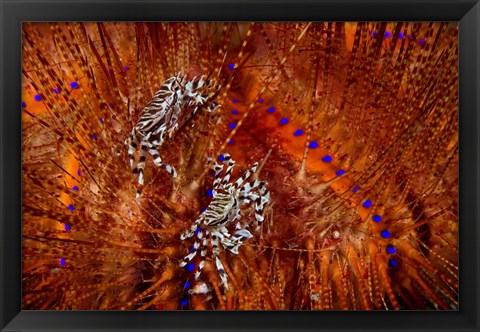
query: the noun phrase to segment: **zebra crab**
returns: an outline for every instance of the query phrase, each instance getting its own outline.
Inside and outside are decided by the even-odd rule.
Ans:
[[[153,157],[154,164],[166,170],[174,179],[177,175],[174,167],[163,162],[158,151],[168,139],[172,137],[182,124],[180,120],[183,119],[184,124],[195,115],[199,108],[203,108],[206,112],[213,113],[221,106],[215,102],[215,98],[221,86],[215,81],[203,76],[189,80],[179,74],[166,80],[155,94],[152,99],[144,108],[140,117],[125,141],[133,173],[137,175],[139,184],[144,185],[144,171],[147,153]],[[138,163],[134,155],[140,144],[140,155]],[[141,191],[138,188],[136,198],[140,198]]]
[[[259,225],[264,219],[265,205],[270,202],[270,195],[265,182],[258,180],[255,175],[258,167],[258,161],[234,182],[229,182],[235,163],[231,156],[226,153],[220,156],[223,165],[216,163],[212,166],[215,179],[213,183],[213,198],[209,205],[195,221],[190,229],[181,234],[180,239],[184,240],[196,236],[195,242],[188,255],[180,262],[180,267],[185,267],[197,254],[200,249],[200,262],[194,278],[198,280],[205,263],[209,242],[212,247],[212,255],[223,286],[228,290],[227,275],[219,257],[220,247],[238,255],[238,249],[245,240],[254,237],[248,229],[249,225],[241,215],[242,211],[250,205],[255,202],[255,230],[259,230]],[[230,235],[228,227],[235,223],[235,231]],[[224,165],[228,165],[222,177]]]

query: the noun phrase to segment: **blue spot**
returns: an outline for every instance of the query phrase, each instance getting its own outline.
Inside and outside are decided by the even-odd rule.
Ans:
[[[181,306],[185,307],[186,306],[188,305],[188,299],[184,298],[180,301]]]
[[[341,169],[337,171],[336,174],[338,176],[339,176],[343,175],[346,171],[342,169]]]
[[[70,87],[73,89],[75,89],[79,88],[79,86],[77,82],[75,81],[74,81],[70,83]]]
[[[355,186],[352,190],[352,192],[357,192],[359,188],[359,186]]]
[[[127,65],[125,65],[124,68],[124,70],[128,71],[129,70],[129,66]]]
[[[78,169],[77,171],[77,175],[80,176],[81,176],[82,172],[81,169]]]
[[[196,231],[195,229],[195,235],[198,235],[199,231],[200,233],[201,228],[200,227],[197,227]]]
[[[71,188],[75,191],[78,191],[79,190],[78,186],[74,186]]]
[[[382,219],[381,216],[378,215],[374,215],[372,218],[373,221],[379,223],[377,222],[381,222]]]
[[[130,214],[132,212],[129,210],[128,209],[127,214]]]
[[[385,230],[381,232],[381,236],[384,238],[389,238],[391,235],[389,231],[387,230]]]
[[[224,155],[220,155],[219,158],[220,161],[224,161],[225,159]]]
[[[69,203],[68,208],[70,211],[74,211],[74,207],[71,203],[70,205]]]
[[[233,139],[230,139],[228,143],[229,145],[233,144],[234,140],[233,142]]]
[[[394,254],[396,251],[395,247],[394,247],[390,245],[388,246],[387,247],[387,252],[390,254]]]
[[[231,71],[232,70],[235,68],[235,64],[231,63],[228,65],[228,67]]]
[[[60,258],[59,264],[62,266],[64,266],[66,262],[65,258]]]
[[[208,209],[205,208],[201,210],[201,213],[203,213]]]
[[[384,38],[389,38],[391,34],[390,31],[387,30],[384,35],[386,37]]]
[[[285,117],[281,119],[280,122],[281,125],[284,125],[288,123],[288,118],[285,118]]]
[[[207,191],[207,195],[210,197],[213,197],[213,192],[211,189]]]
[[[57,88],[54,88],[53,91],[55,94],[59,94],[60,92],[61,91]]]
[[[64,224],[64,230],[66,231],[70,231],[71,230],[71,226],[68,224]]]
[[[321,159],[323,162],[330,162],[332,161],[332,157],[329,155],[327,155],[325,156]]]
[[[34,96],[34,99],[37,101],[41,101],[42,99],[40,95],[38,94]]]
[[[313,141],[309,143],[308,147],[311,148],[317,148],[319,145],[317,141]]]
[[[184,285],[184,289],[188,289],[191,285],[192,284],[188,281],[186,281]]]
[[[303,134],[303,130],[302,129],[298,129],[292,134],[295,136],[301,136]]]
[[[398,37],[399,39],[403,39],[404,37],[404,33],[402,32],[400,32]]]
[[[390,259],[389,262],[389,266],[392,267],[397,267],[397,263],[396,260],[392,259]]]
[[[372,39],[373,38],[376,36],[377,32],[375,31],[371,31],[370,36],[371,34]]]
[[[270,107],[268,110],[269,113],[271,113],[275,112],[275,107]]]
[[[104,122],[103,118],[99,118],[100,123],[103,123]]]
[[[193,247],[192,245],[189,249],[189,252],[192,253],[195,251],[194,245]]]
[[[109,104],[109,107],[112,108],[115,106],[113,104]]]
[[[233,111],[232,109],[232,114],[237,115],[238,113],[238,111],[234,109]]]
[[[187,265],[186,268],[187,272],[192,272],[194,270],[195,266],[195,264],[191,263]]]
[[[97,140],[97,138],[96,134],[92,134],[92,138],[95,140]]]
[[[259,103],[262,103],[263,101],[262,97],[261,99],[260,97],[258,100]]]
[[[420,45],[423,46],[425,45],[425,39],[423,38],[422,37],[419,41]]]
[[[231,123],[230,125],[229,123],[229,128],[233,130],[236,126],[236,124],[235,123]]]
[[[27,106],[26,103],[22,101],[21,105],[23,109],[24,108]]]
[[[233,99],[233,103],[238,103],[238,100],[237,99]]]
[[[363,207],[368,208],[370,208],[372,206],[372,202],[371,201],[367,199],[363,204]]]

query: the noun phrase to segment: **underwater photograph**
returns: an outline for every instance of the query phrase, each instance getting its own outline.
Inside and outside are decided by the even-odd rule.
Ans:
[[[452,22],[24,22],[22,28],[22,310],[318,310],[459,310],[458,231],[458,23]]]

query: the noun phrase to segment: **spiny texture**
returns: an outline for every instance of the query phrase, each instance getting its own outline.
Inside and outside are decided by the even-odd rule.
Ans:
[[[457,25],[446,23],[316,23],[24,23],[23,28],[23,183],[23,309],[151,309],[266,309],[325,310],[458,309],[458,70]],[[236,161],[231,179],[238,179],[257,161],[254,177],[264,181],[270,196],[260,228],[238,247],[238,253],[222,250],[217,254],[229,282],[228,290],[222,283],[214,258],[207,254],[199,281],[193,278],[200,262],[199,254],[184,268],[179,265],[195,243],[195,237],[180,239],[211,202],[214,177],[210,168],[226,152]],[[139,185],[131,169],[128,147],[124,144],[145,107],[166,80],[180,73],[190,79],[206,74],[220,84],[215,100],[220,107],[214,112],[184,110],[185,119],[173,135],[158,148],[163,162],[173,166],[178,174],[172,177],[147,157],[140,200],[134,199]],[[255,222],[255,205],[241,211],[244,223]]]

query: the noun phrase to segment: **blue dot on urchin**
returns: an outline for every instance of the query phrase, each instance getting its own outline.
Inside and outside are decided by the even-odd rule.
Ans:
[[[394,246],[389,245],[388,247],[387,245],[387,252],[390,254],[395,254],[396,250]]]
[[[79,190],[78,186],[74,186],[73,185],[72,190],[77,191]]]
[[[41,101],[42,99],[42,97],[38,94],[37,93],[34,97],[35,100],[37,101]]]
[[[308,147],[312,149],[317,148],[318,148],[319,145],[317,141],[313,141],[309,143]]]
[[[385,38],[389,38],[391,34],[390,31],[386,30],[388,31],[385,31],[385,35],[384,33]]]
[[[60,93],[60,89],[58,88],[54,88],[53,91],[55,94],[59,94]]]
[[[233,144],[234,140],[232,139],[230,139],[228,143],[229,145]]]
[[[21,104],[22,108],[26,108],[26,106],[27,106],[25,102],[21,101],[23,102]]]
[[[70,87],[73,89],[75,89],[79,88],[79,86],[77,82],[75,81],[74,81],[70,83]]]
[[[66,231],[70,231],[71,230],[71,226],[68,224],[64,224],[64,230]]]
[[[180,302],[181,306],[182,306],[184,307],[188,305],[188,299],[184,298],[183,299],[182,298]]]
[[[184,289],[188,289],[191,285],[192,284],[188,281],[186,281],[184,285]]]
[[[232,114],[237,115],[239,113],[238,110],[234,109],[232,110]]]
[[[378,215],[374,215],[372,218],[373,221],[379,223],[377,222],[381,222],[382,219],[381,216]]]
[[[194,270],[195,266],[195,264],[191,263],[189,264],[187,264],[186,267],[186,271],[188,272],[192,272]]]
[[[229,123],[229,128],[233,130],[236,126],[236,124],[235,123],[231,123],[230,125]]]
[[[60,258],[59,263],[61,266],[64,266],[66,262],[65,258]]]
[[[381,236],[384,238],[388,238],[392,235],[391,234],[388,230],[385,230],[381,232]]]
[[[71,203],[70,205],[69,203],[68,208],[70,211],[74,211],[74,207]]]
[[[336,174],[338,176],[339,176],[343,175],[346,171],[342,169],[341,169],[337,171]]]
[[[371,200],[367,199],[363,204],[363,207],[368,208],[372,206],[372,204]]]
[[[303,135],[303,131],[302,129],[298,129],[292,134],[295,136],[299,136]]]
[[[276,107],[270,107],[268,110],[269,113],[274,113],[276,109],[274,108]]]
[[[231,71],[232,70],[235,68],[235,64],[231,63],[228,65],[228,67]]]
[[[397,267],[398,265],[397,261],[393,259],[390,259],[389,262],[389,266],[392,267]]]
[[[213,192],[210,188],[208,191],[207,189],[207,196],[212,197],[213,197]]]
[[[332,157],[329,155],[324,156],[321,160],[324,162],[328,162],[327,163],[332,161]]]
[[[288,123],[288,118],[285,117],[281,119],[280,122],[281,125],[284,125]]]

